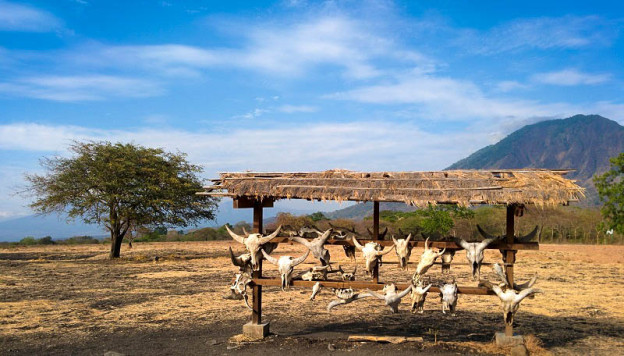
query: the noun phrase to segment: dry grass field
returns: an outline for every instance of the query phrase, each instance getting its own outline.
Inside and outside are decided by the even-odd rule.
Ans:
[[[131,251],[124,244],[121,260],[107,261],[108,246],[96,245],[69,246],[21,247],[0,250],[0,354],[102,354],[111,351],[127,354],[237,354],[245,352],[268,355],[283,352],[305,354],[412,354],[416,352],[443,354],[508,354],[510,350],[496,347],[492,341],[494,333],[503,329],[502,315],[496,296],[459,296],[457,316],[443,315],[438,297],[430,294],[425,305],[425,314],[409,313],[409,298],[404,299],[398,314],[394,314],[378,300],[366,299],[326,312],[326,305],[334,297],[330,290],[323,290],[314,303],[308,300],[310,290],[297,288],[282,292],[275,288],[265,288],[263,308],[264,318],[271,322],[272,336],[261,342],[234,342],[230,338],[239,332],[251,314],[241,301],[223,299],[236,268],[231,265],[227,255],[228,245],[242,253],[242,246],[230,241],[220,242],[203,242],[136,244]],[[541,251],[520,251],[515,276],[521,282],[538,273],[537,286],[545,292],[525,301],[516,315],[516,330],[518,334],[531,335],[529,349],[535,353],[605,355],[624,354],[624,246],[541,245]],[[410,335],[424,337],[424,343],[389,344],[349,343],[345,339],[351,334]],[[412,273],[401,271],[394,264],[384,264],[381,269],[382,281],[406,282]],[[456,266],[452,270],[460,285],[477,285],[469,279],[468,266]],[[273,253],[297,255],[303,252],[302,246],[283,244]],[[334,260],[351,269],[339,246],[329,246]],[[498,251],[488,251],[486,261],[500,260]],[[275,266],[265,264],[265,275],[276,275]],[[489,267],[483,266],[483,278],[495,278]],[[433,277],[440,276],[439,265],[429,271]],[[413,250],[412,260],[417,260],[421,250]],[[393,252],[384,259],[392,262],[396,258]],[[454,261],[465,262],[462,252]],[[357,278],[365,278],[361,267]]]

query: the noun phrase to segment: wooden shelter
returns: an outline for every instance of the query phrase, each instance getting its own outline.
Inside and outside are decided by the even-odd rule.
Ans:
[[[508,282],[513,285],[513,268],[517,250],[538,250],[538,242],[515,242],[514,229],[514,217],[521,216],[524,204],[533,204],[541,207],[565,204],[583,198],[583,189],[570,180],[563,177],[569,170],[526,169],[522,170],[463,170],[420,172],[357,172],[342,170],[330,170],[322,172],[292,173],[274,173],[240,172],[223,173],[199,195],[230,197],[234,200],[234,208],[253,208],[253,232],[263,233],[263,208],[272,207],[275,200],[284,199],[293,199],[373,202],[373,240],[384,246],[391,246],[393,241],[379,241],[379,202],[402,202],[413,206],[424,207],[430,204],[454,204],[465,206],[484,204],[507,205],[506,226],[506,235],[504,239],[490,245],[488,249],[500,249]],[[268,324],[262,324],[262,286],[280,286],[280,279],[262,277],[262,264],[253,274],[252,315],[251,323],[246,325],[247,329],[261,328],[263,337],[268,331]],[[342,281],[335,280],[319,281],[323,287],[381,290],[385,284],[379,282],[378,270],[374,269],[372,281]],[[484,287],[458,286],[458,293],[484,295],[493,293]],[[435,241],[431,245],[439,248],[462,249],[453,242]],[[318,281],[293,280],[292,286],[311,287]],[[328,244],[352,244],[351,240],[341,240],[329,239]],[[272,242],[287,242],[287,237],[276,237]],[[424,241],[411,241],[412,246],[424,246]],[[513,335],[512,327],[506,326],[505,334]],[[408,284],[397,284],[397,288],[406,288]],[[431,287],[430,292],[439,292],[439,288]],[[372,240],[361,240],[362,245]]]

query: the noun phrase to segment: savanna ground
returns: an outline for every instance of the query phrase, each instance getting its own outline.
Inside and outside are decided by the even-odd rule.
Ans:
[[[409,296],[404,299],[398,314],[394,314],[378,300],[366,299],[326,312],[326,305],[334,297],[330,290],[323,290],[314,302],[307,300],[311,290],[298,288],[282,292],[272,287],[264,289],[263,300],[264,320],[270,320],[273,335],[261,342],[234,342],[230,338],[240,333],[251,314],[242,301],[223,299],[236,268],[231,265],[227,252],[228,245],[241,254],[243,247],[231,241],[215,242],[153,243],[136,243],[131,251],[124,243],[121,260],[107,261],[108,245],[18,247],[0,250],[0,354],[102,354],[111,351],[127,354],[273,354],[280,352],[307,354],[403,354],[419,352],[442,354],[508,354],[510,350],[496,347],[492,341],[495,332],[503,330],[502,314],[497,297],[460,295],[457,316],[443,315],[438,297],[430,294],[425,305],[425,314],[409,313]],[[522,283],[536,273],[540,276],[536,285],[545,292],[525,301],[516,315],[516,333],[529,336],[529,349],[534,353],[624,355],[624,246],[542,245],[540,251],[519,251],[515,278]],[[350,343],[345,340],[352,334],[423,336],[425,342],[398,344]],[[393,263],[381,266],[381,280],[407,282],[412,273],[399,270]],[[469,279],[468,266],[462,265],[451,269],[460,285],[477,285]],[[282,244],[273,254],[299,255],[304,251],[301,245]],[[333,259],[348,269],[352,268],[339,246],[329,246]],[[500,261],[499,251],[487,251],[486,261]],[[482,278],[494,280],[490,267],[483,266]],[[265,263],[265,275],[276,276],[276,267]],[[434,278],[441,277],[439,265],[428,272]],[[414,249],[412,260],[417,261],[422,249]],[[464,253],[458,253],[455,262],[465,262]],[[365,279],[361,261],[357,279]],[[313,259],[309,258],[298,270],[312,265]],[[393,261],[397,258],[391,253],[384,260]]]

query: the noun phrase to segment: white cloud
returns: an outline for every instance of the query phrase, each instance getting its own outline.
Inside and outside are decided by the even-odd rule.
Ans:
[[[0,93],[13,96],[21,96],[58,101],[81,101],[100,100],[117,97],[129,97],[134,98],[155,96],[160,95],[164,92],[160,85],[152,81],[141,79],[102,75],[84,75],[82,76],[37,76],[23,78],[10,82],[0,82]]]
[[[596,16],[576,16],[569,15],[560,17],[543,17],[518,19],[502,24],[487,31],[465,30],[460,30],[456,43],[470,51],[485,54],[497,53],[527,49],[578,49],[588,47],[609,46],[617,35],[616,27],[607,19]]]
[[[0,1],[0,31],[44,32],[46,32],[55,30],[61,28],[61,22],[50,13],[28,6],[4,1]]]
[[[496,90],[500,92],[508,92],[520,89],[524,89],[527,88],[527,85],[521,83],[516,81],[501,81],[496,84]]]
[[[565,86],[592,85],[600,84],[610,80],[610,74],[594,74],[584,73],[574,69],[565,69],[560,71],[541,73],[536,74],[531,77],[533,81],[545,84]]]
[[[314,106],[304,105],[282,105],[277,108],[277,111],[285,113],[310,113],[317,112],[318,108]]]

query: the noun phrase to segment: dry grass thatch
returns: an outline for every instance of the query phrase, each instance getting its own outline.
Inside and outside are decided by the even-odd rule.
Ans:
[[[525,170],[463,170],[420,172],[358,172],[342,170],[330,170],[322,172],[292,173],[264,173],[250,172],[222,173],[213,186],[206,187],[206,191],[198,194],[217,196],[244,197],[259,199],[300,199],[317,200],[403,202],[407,204],[421,207],[430,204],[455,204],[466,206],[477,204],[502,204],[521,203],[541,206],[563,204],[577,200],[584,196],[584,189],[562,176],[569,171],[561,171],[538,169]]]

